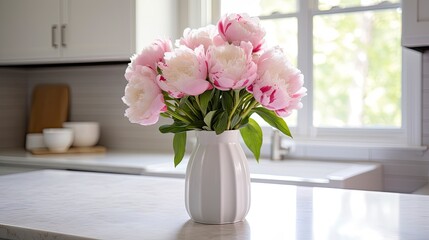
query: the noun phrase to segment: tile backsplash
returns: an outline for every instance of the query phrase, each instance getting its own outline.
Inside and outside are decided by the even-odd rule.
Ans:
[[[35,85],[43,83],[64,83],[69,85],[71,91],[70,116],[70,121],[96,121],[100,123],[101,129],[101,133],[100,144],[110,148],[128,149],[146,151],[169,151],[171,147],[170,142],[170,136],[162,134],[155,134],[158,130],[158,125],[154,126],[145,127],[135,124],[131,124],[124,115],[126,106],[121,99],[124,94],[126,82],[124,75],[127,64],[120,64],[116,65],[108,65],[76,67],[43,68],[32,70],[28,78],[28,90],[31,91]]]
[[[26,128],[27,87],[26,72],[21,70],[6,68],[0,68],[0,148],[20,147],[24,146],[24,141]]]
[[[84,66],[34,68],[22,70],[0,69],[0,96],[2,100],[0,104],[1,118],[3,123],[1,127],[7,130],[0,139],[0,148],[23,147],[26,129],[26,124],[32,91],[37,84],[48,83],[64,83],[69,85],[71,94],[69,121],[95,121],[100,122],[101,130],[100,144],[112,149],[128,149],[146,151],[170,151],[172,135],[166,134],[154,134],[162,122],[155,126],[143,127],[136,124],[131,124],[124,115],[126,107],[122,102],[126,81],[123,75],[128,64],[118,64],[114,65]]]

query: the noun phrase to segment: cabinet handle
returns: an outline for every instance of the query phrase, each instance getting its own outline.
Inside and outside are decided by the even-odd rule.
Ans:
[[[65,30],[66,32],[66,26],[68,25],[64,24],[61,27],[61,45],[64,47],[66,47],[67,43],[66,45],[66,35]]]
[[[56,41],[56,33],[57,25],[53,25],[51,28],[51,41],[52,47],[57,48],[58,46],[57,42]]]

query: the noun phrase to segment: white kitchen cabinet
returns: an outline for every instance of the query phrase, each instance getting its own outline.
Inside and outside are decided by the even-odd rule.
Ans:
[[[62,40],[61,40],[64,45],[62,49],[64,58],[77,58],[81,59],[85,58],[122,59],[128,60],[131,54],[135,52],[135,4],[130,0],[125,1],[121,0],[66,0],[62,6],[63,12],[61,30],[63,31]]]
[[[420,47],[429,46],[429,0],[403,0],[402,3],[402,45],[406,47]]]
[[[40,0],[36,1],[28,0],[0,0],[0,64],[16,64],[76,62],[112,61],[128,60],[131,54],[135,52],[135,0],[120,1],[116,0]]]
[[[38,58],[58,58],[61,52],[53,46],[57,40],[53,34],[58,30],[55,26],[58,28],[60,15],[59,9],[61,3],[57,0],[48,0],[28,1],[16,0],[18,1],[0,0],[0,62],[4,63],[8,61],[25,60],[32,60]]]

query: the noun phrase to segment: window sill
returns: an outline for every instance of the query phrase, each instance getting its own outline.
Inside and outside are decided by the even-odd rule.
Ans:
[[[295,144],[299,146],[312,147],[327,147],[350,148],[356,148],[374,150],[395,150],[406,151],[425,152],[428,148],[428,146],[413,146],[400,144],[380,143],[374,143],[352,142],[347,142],[329,141],[325,141],[297,140]]]
[[[376,161],[380,160],[382,161],[397,160],[420,159],[427,150],[427,146],[409,146],[405,145],[373,143],[331,142],[309,141],[296,141],[294,151],[291,152],[287,158],[300,158],[317,160],[350,161]]]
[[[290,147],[291,151],[285,158],[288,159],[302,159],[326,161],[374,161],[383,160],[381,161],[397,160],[420,159],[428,149],[428,146],[416,146],[400,144],[382,143],[368,143],[363,142],[339,141],[306,140],[298,139],[293,141],[289,141],[283,138],[282,145],[284,147]],[[265,138],[262,148],[261,156],[270,158],[270,152],[271,148],[270,139]],[[251,152],[247,152],[250,156]],[[244,146],[246,150],[248,149]]]

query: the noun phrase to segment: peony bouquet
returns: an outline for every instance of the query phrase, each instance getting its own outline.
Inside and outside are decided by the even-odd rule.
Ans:
[[[144,125],[156,124],[160,116],[172,119],[172,124],[160,126],[160,133],[174,133],[173,145],[175,155],[174,162],[176,167],[181,161],[185,152],[187,131],[197,130],[214,131],[218,134],[228,130],[239,130],[246,145],[258,161],[262,144],[262,131],[257,122],[250,117],[254,112],[274,128],[291,137],[288,127],[283,118],[289,116],[293,110],[302,108],[301,98],[306,95],[306,90],[303,86],[303,76],[299,70],[292,65],[280,47],[267,47],[264,41],[265,31],[256,17],[250,17],[246,14],[227,14],[220,19],[217,26],[211,25],[197,29],[185,29],[182,37],[176,41],[174,48],[170,40],[157,40],[132,57],[131,62],[125,72],[125,77],[128,82],[122,100],[128,107],[124,115],[133,123]]]

